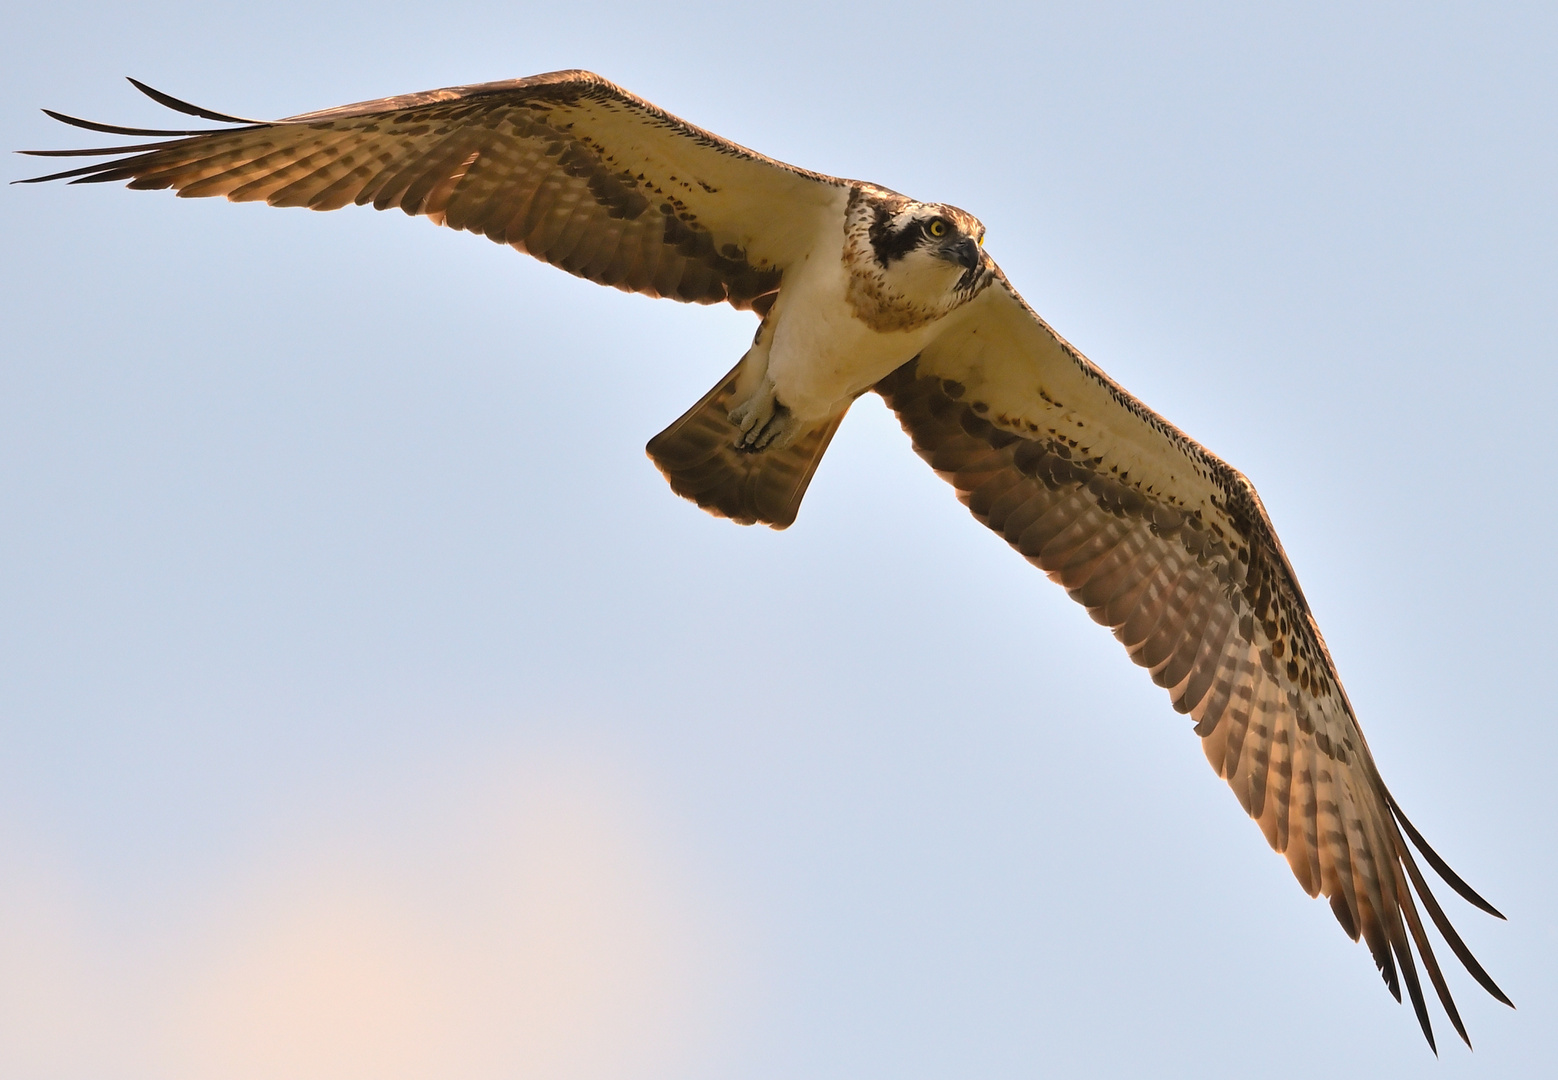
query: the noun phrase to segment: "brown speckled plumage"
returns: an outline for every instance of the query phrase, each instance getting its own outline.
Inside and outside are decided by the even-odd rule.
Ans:
[[[847,299],[856,317],[877,331],[887,333],[918,328],[944,316],[951,310],[989,286],[993,276],[987,271],[970,276],[967,289],[946,295],[935,305],[913,302],[895,293],[888,281],[885,266],[873,249],[874,236],[886,217],[912,206],[913,200],[889,190],[858,182],[852,187],[846,211],[844,261],[850,272]],[[951,206],[939,206],[940,211],[967,231],[980,229],[978,222],[965,212]]]

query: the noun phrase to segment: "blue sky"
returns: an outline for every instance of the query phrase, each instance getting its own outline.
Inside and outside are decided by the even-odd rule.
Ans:
[[[1478,1050],[1469,1055],[1439,1017],[1439,1061],[1322,904],[1307,898],[1207,766],[1189,726],[1103,629],[961,509],[876,400],[863,400],[841,430],[792,529],[779,534],[712,519],[668,491],[641,447],[727,370],[751,336],[751,316],[604,291],[476,238],[357,208],[326,215],[99,187],[6,187],[0,212],[0,1029],[0,1073],[25,1078],[301,1077],[751,1078],[1125,1076],[1541,1076],[1557,1054],[1553,656],[1558,128],[1558,20],[1549,4],[794,6],[280,4],[47,5],[6,12],[0,121],[10,148],[85,144],[38,107],[127,124],[167,122],[121,75],[237,115],[279,116],[395,93],[585,66],[701,125],[787,161],[967,207],[988,225],[987,247],[1035,309],[1124,385],[1253,478],[1280,532],[1391,790],[1440,852],[1511,918],[1501,925],[1438,890],[1471,946],[1521,1008],[1511,1013],[1449,973]]]

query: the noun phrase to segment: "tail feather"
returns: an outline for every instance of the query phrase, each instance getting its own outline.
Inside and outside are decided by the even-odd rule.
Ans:
[[[788,527],[794,520],[805,492],[821,458],[849,407],[847,403],[833,416],[813,423],[785,446],[754,451],[736,448],[739,429],[728,414],[737,403],[739,364],[684,415],[647,443],[646,451],[675,491],[711,512],[745,525],[761,522],[779,530]]]

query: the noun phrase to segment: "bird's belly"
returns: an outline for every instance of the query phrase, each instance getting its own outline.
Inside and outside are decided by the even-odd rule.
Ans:
[[[782,311],[773,326],[773,338],[768,361],[768,373],[773,382],[777,398],[800,420],[820,419],[835,414],[841,406],[916,355],[929,337],[928,328],[881,333],[861,322],[841,296],[836,300],[799,304]]]

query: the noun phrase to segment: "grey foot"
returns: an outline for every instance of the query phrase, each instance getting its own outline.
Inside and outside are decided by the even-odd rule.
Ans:
[[[730,411],[730,420],[740,428],[735,444],[738,449],[754,452],[770,448],[779,449],[789,444],[799,432],[801,427],[788,408],[777,400],[773,383],[765,377],[756,391],[744,402]]]

